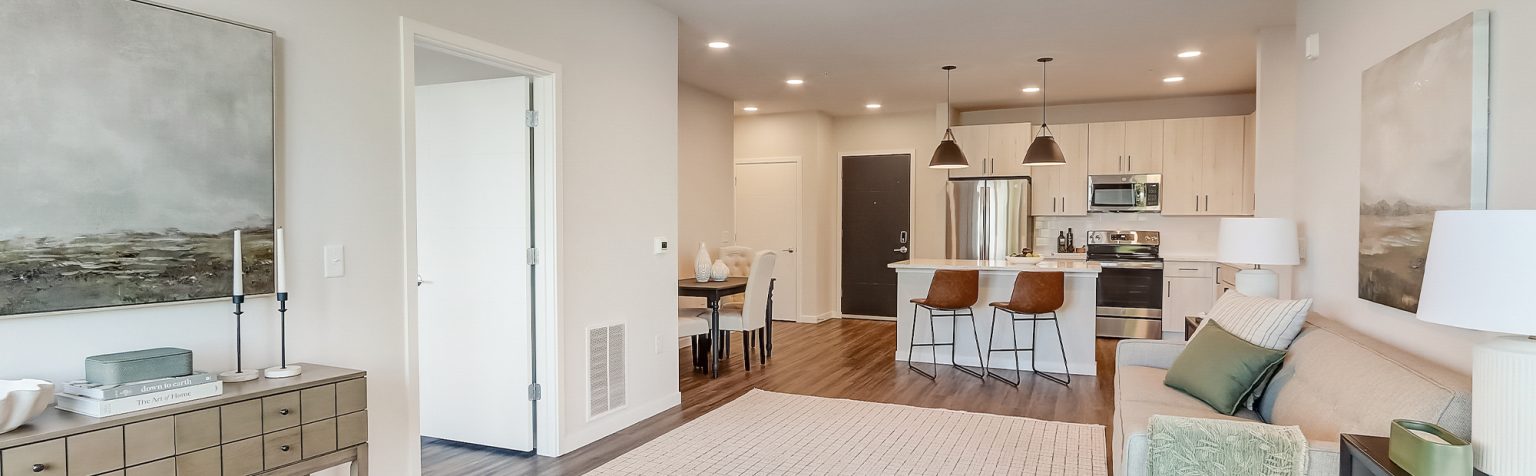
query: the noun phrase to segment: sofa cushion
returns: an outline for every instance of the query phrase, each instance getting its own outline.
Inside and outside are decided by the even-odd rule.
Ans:
[[[1235,291],[1228,291],[1220,297],[1207,314],[1208,321],[1219,324],[1230,333],[1256,345],[1272,349],[1286,350],[1300,332],[1312,303],[1311,299],[1287,300],[1256,296],[1247,296]],[[1197,334],[1203,331],[1206,326],[1204,322]]]
[[[1116,399],[1126,402],[1135,402],[1152,403],[1195,410],[1212,411],[1208,404],[1187,394],[1163,384],[1167,373],[1166,369],[1136,366],[1121,367],[1116,370]]]
[[[1218,323],[1212,322],[1188,343],[1185,350],[1168,370],[1164,383],[1203,401],[1224,414],[1232,415],[1261,383],[1271,375],[1285,355],[1285,351],[1271,349],[1256,345],[1228,332]]]

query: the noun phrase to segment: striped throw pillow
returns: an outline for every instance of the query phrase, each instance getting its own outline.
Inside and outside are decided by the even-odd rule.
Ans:
[[[1244,295],[1235,291],[1229,290],[1219,298],[1207,315],[1208,319],[1218,323],[1229,332],[1255,345],[1277,350],[1286,350],[1300,332],[1312,303],[1312,299],[1288,300]]]

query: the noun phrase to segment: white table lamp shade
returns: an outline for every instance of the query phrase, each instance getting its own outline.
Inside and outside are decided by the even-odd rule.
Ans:
[[[1530,295],[1534,292],[1530,272],[1536,265],[1536,255],[1493,244],[1503,242],[1520,242],[1536,236],[1536,210],[1457,210],[1436,212],[1417,315],[1420,320],[1456,327],[1529,336],[1536,335],[1536,309],[1530,305]]]
[[[1219,225],[1218,260],[1229,263],[1264,265],[1299,265],[1299,250],[1296,224],[1292,220],[1280,218],[1222,218]]]

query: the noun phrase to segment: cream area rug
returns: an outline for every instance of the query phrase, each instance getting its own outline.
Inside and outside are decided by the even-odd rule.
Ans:
[[[1104,426],[1038,420],[1026,418],[777,393],[754,389],[745,395],[595,469],[590,475],[1092,475],[1108,475]]]

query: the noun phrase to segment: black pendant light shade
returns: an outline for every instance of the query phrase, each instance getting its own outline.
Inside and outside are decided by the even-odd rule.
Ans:
[[[969,163],[959,145],[955,140],[952,131],[946,121],[946,130],[941,142],[937,147],[929,164],[929,168],[940,169],[948,169],[967,168]],[[946,73],[946,107],[949,107],[949,73],[958,67],[950,65],[942,68]]]
[[[1042,122],[1039,132],[1026,152],[1023,165],[1032,166],[1065,165],[1067,160],[1049,128],[1046,118],[1047,104],[1045,99],[1048,92],[1045,88],[1045,65],[1054,59],[1049,57],[1044,57],[1036,60],[1042,65]]]
[[[943,139],[936,149],[929,164],[929,168],[942,169],[946,169],[965,168],[969,166],[968,161],[960,147],[955,141],[951,130],[947,128]]]

